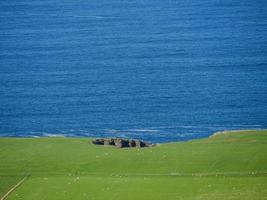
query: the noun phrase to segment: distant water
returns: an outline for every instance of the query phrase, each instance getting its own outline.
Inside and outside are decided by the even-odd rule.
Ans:
[[[258,129],[267,128],[267,1],[263,0],[193,0],[139,0],[104,0],[65,0],[61,1],[43,0],[0,0],[0,136],[52,136],[56,135],[75,136],[118,136],[144,139],[156,142],[177,141],[208,136],[216,131],[238,129]]]

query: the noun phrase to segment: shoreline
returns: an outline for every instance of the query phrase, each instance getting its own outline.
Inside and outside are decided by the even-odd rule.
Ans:
[[[267,131],[267,129],[242,129],[240,130],[232,130],[226,131],[228,130],[223,131],[219,131],[214,133],[207,138],[212,138],[217,136],[220,135],[235,133],[245,132],[258,131]]]
[[[231,130],[217,131],[206,137],[202,137],[194,138],[186,140],[175,141],[163,142],[155,142],[153,143],[159,145],[163,144],[178,143],[183,143],[198,140],[205,139],[214,138],[220,135],[224,135],[234,133],[246,132],[257,131],[267,131],[267,129],[240,129],[238,130]],[[57,138],[82,139],[88,139],[92,140],[94,139],[101,138],[99,137],[75,136],[68,136],[60,134],[58,135],[54,134],[50,136],[44,135],[46,136],[0,136],[0,139],[4,138],[17,139],[27,139],[50,138]],[[124,139],[138,139],[136,138],[127,138],[127,137]],[[150,142],[152,141],[146,140],[143,141]],[[111,138],[109,137],[101,137],[102,138]],[[122,137],[117,137],[120,138],[124,138]],[[113,138],[115,138],[116,137],[111,137]]]

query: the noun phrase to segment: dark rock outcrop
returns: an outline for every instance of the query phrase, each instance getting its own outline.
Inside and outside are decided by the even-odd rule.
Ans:
[[[127,147],[134,148],[140,148],[153,146],[153,144],[146,142],[138,140],[129,139],[117,138],[104,138],[106,139],[100,138],[102,139],[96,139],[91,142],[94,144],[99,145],[112,146],[116,146],[118,148],[123,148]]]
[[[92,141],[93,144],[100,145],[104,145],[104,139],[96,139]]]
[[[136,143],[135,140],[129,140],[129,147],[136,147]]]
[[[114,139],[110,138],[111,139],[104,139],[104,145],[115,145],[115,143]]]

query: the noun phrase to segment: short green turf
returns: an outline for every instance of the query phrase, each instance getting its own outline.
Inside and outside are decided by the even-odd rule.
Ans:
[[[66,138],[62,137],[50,138],[0,138],[0,197],[19,181],[22,177],[31,174],[29,178],[9,196],[7,200],[37,200],[94,199],[98,200],[105,199],[142,199],[149,200],[164,199],[168,200],[181,199],[267,199],[267,130],[260,131],[249,131],[229,132],[215,135],[209,138],[175,143],[162,144],[155,147],[139,149],[119,149],[112,147],[91,145],[91,139],[85,138]]]

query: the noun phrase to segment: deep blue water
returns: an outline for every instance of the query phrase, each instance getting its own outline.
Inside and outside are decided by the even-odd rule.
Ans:
[[[267,128],[267,0],[248,0],[244,1],[234,0],[144,0],[140,1],[132,0],[64,0],[60,1],[44,0],[0,0],[0,136],[51,136],[55,134],[70,136],[119,136],[137,138],[158,142],[186,140],[194,138],[205,137],[216,131],[238,129],[260,129]]]

